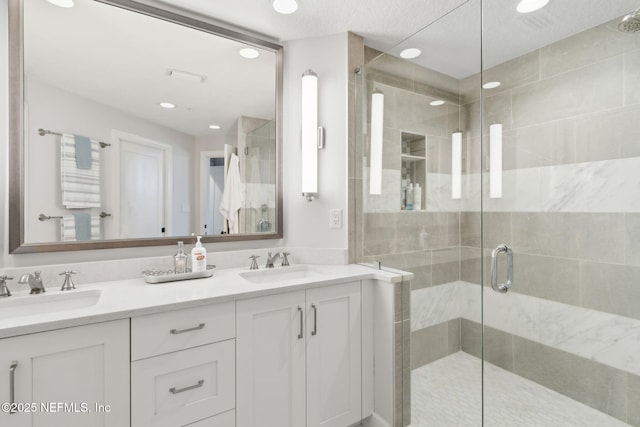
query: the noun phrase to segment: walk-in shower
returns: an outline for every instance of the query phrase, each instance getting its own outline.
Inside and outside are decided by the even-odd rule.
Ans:
[[[409,321],[396,328],[404,347],[402,390],[396,390],[396,401],[405,406],[399,424],[415,427],[518,426],[640,426],[640,160],[640,34],[622,34],[639,30],[637,1],[553,0],[540,10],[526,14],[517,13],[515,0],[459,2],[450,12],[387,52],[366,51],[367,62],[357,79],[357,134],[361,190],[357,202],[357,259],[414,272],[410,291],[402,295],[403,313]],[[370,192],[371,105],[373,91],[384,94],[381,192]],[[408,209],[407,191],[421,191],[421,209]],[[405,48],[420,48],[422,55],[409,61],[398,55]]]

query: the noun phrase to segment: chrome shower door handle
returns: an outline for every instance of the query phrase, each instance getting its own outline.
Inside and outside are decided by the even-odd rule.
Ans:
[[[506,244],[499,244],[492,252],[491,282],[492,289],[499,293],[506,293],[510,289],[513,284],[513,251]],[[503,284],[498,284],[498,275],[497,271],[498,257],[501,254],[506,254],[507,258],[507,281]]]

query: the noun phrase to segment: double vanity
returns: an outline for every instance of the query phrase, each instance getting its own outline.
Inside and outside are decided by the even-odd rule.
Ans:
[[[395,298],[403,281],[411,278],[399,272],[378,270],[358,265],[296,265],[265,270],[221,269],[210,278],[152,285],[141,278],[83,285],[68,293],[52,289],[41,295],[20,294],[0,300],[0,385],[0,401],[14,403],[10,410],[0,412],[0,425],[16,426],[114,426],[306,427],[324,426],[347,427],[366,418],[365,424],[393,416]]]

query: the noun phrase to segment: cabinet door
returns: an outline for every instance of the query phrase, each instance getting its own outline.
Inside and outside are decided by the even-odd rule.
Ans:
[[[306,296],[307,306],[307,427],[344,427],[361,420],[361,318],[360,281],[340,285],[309,289]]]
[[[305,368],[304,319],[305,295],[304,291],[294,292],[238,301],[236,306],[237,324],[237,392],[236,413],[237,427],[303,427],[305,423]]]
[[[129,425],[129,319],[15,337],[0,340],[0,402],[9,402],[11,385],[9,367],[15,362],[13,373],[13,386],[15,402],[33,404],[30,412],[20,412],[12,414],[0,411],[0,425],[16,427],[49,427],[53,426],[78,427],[121,427]]]

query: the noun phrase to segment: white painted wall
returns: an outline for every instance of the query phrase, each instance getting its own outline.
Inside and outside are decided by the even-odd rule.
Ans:
[[[347,74],[347,33],[323,38],[294,41],[285,44],[283,174],[285,239],[279,240],[206,244],[211,262],[216,263],[216,253],[243,250],[255,250],[259,254],[264,253],[266,248],[285,247],[292,249],[292,258],[312,259],[319,263],[325,260],[332,263],[339,259],[346,259],[345,254],[326,249],[347,249],[347,229],[328,230],[328,209],[333,208],[343,209],[343,222],[346,217],[347,197]],[[18,267],[164,256],[172,256],[174,247],[168,246],[19,255],[8,255],[8,228],[7,207],[8,187],[8,46],[7,23],[7,0],[0,0],[0,107],[0,136],[0,255],[0,271],[5,268]],[[300,153],[299,144],[300,122],[300,77],[305,68],[312,68],[319,74],[320,106],[320,123],[327,128],[327,147],[320,155],[320,198],[311,203],[306,202],[300,195]],[[306,248],[320,250],[310,252]]]
[[[38,177],[30,180],[28,196],[24,201],[27,212],[27,241],[31,243],[56,241],[59,234],[59,221],[40,221],[36,218],[41,213],[51,216],[68,215],[71,211],[64,208],[61,203],[58,137],[52,135],[38,136],[37,129],[42,128],[58,132],[72,132],[115,145],[101,150],[102,207],[94,211],[118,212],[118,208],[111,194],[113,190],[109,185],[113,180],[110,174],[113,170],[118,148],[112,138],[112,129],[172,146],[173,196],[173,205],[169,227],[173,235],[184,235],[192,233],[193,199],[193,178],[189,168],[193,161],[194,138],[189,135],[164,127],[124,112],[37,81],[28,80],[26,95],[28,110],[26,117],[28,145],[29,150],[26,154],[27,178]]]
[[[348,88],[348,36],[346,32],[332,36],[292,41],[285,43],[284,59],[285,100],[284,105],[284,115],[285,119],[283,161],[285,166],[283,177],[285,234],[288,246],[306,246],[322,248],[347,248],[347,231],[344,225],[347,206],[347,159],[348,115],[347,100]],[[312,202],[308,202],[301,195],[300,141],[301,77],[304,71],[310,68],[318,74],[319,106],[319,125],[325,127],[326,149],[319,151],[319,197]],[[341,209],[343,214],[343,229],[329,229],[329,209]]]

